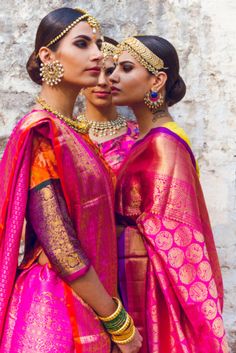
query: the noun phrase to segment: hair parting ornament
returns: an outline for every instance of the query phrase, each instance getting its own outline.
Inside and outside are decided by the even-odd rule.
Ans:
[[[156,55],[148,48],[136,38],[134,37],[129,37],[118,44],[116,48],[115,55],[114,59],[117,60],[118,56],[121,55],[122,52],[126,51],[130,53],[134,58],[150,72],[155,75],[162,69],[168,69],[168,68],[164,66],[164,64],[163,60]]]
[[[78,8],[75,8],[75,10],[81,13],[83,13],[83,15],[79,17],[66,27],[65,27],[63,31],[49,42],[46,46],[47,48],[54,44],[59,40],[69,31],[76,25],[81,22],[81,21],[86,20],[90,27],[91,27],[94,34],[99,30],[101,29],[100,23],[98,22],[96,18],[91,15],[86,11],[82,9]],[[40,56],[39,55],[39,53],[37,53],[36,57]]]
[[[102,44],[102,46],[101,50],[103,54],[104,59],[105,59],[109,57],[114,57],[114,56],[116,52],[116,46],[110,43],[104,41]]]

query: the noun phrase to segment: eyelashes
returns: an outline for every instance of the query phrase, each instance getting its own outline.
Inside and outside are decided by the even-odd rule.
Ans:
[[[79,48],[84,49],[88,47],[90,43],[88,41],[81,39],[79,41],[78,39],[75,43],[74,41],[74,45],[78,47]],[[101,50],[102,45],[102,41],[97,41],[96,44],[99,50]]]
[[[114,67],[110,67],[106,69],[105,70],[105,74],[106,76],[110,76],[113,72],[115,69],[115,65]]]
[[[74,45],[78,47],[79,48],[87,48],[88,44],[85,40],[79,40],[75,42],[74,41]]]
[[[133,65],[127,64],[123,64],[122,67],[124,72],[129,72],[133,70]]]

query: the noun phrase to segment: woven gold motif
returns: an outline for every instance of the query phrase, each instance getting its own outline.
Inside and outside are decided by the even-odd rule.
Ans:
[[[126,51],[130,53],[135,59],[149,71],[156,76],[158,72],[161,69],[165,68],[163,60],[157,56],[149,49],[142,43],[137,39],[133,37],[130,37],[120,42],[116,48],[116,50],[115,55],[119,56],[122,52]]]

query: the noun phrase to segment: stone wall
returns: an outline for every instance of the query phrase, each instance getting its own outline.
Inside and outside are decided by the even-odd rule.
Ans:
[[[201,168],[201,180],[209,210],[219,254],[225,283],[225,300],[224,317],[232,352],[236,352],[236,195],[236,106],[235,102],[236,88],[235,84],[236,80],[235,61],[236,47],[235,36],[236,2],[232,0],[118,0],[68,1],[50,0],[46,1],[34,0],[10,0],[1,2],[0,23],[0,60],[1,92],[0,107],[0,150],[2,151],[12,128],[18,119],[30,109],[38,90],[37,86],[29,81],[25,68],[25,63],[32,50],[35,33],[39,20],[52,9],[62,6],[79,6],[87,9],[101,20],[106,34],[118,39],[134,34],[158,34],[170,40],[178,50],[180,58],[182,75],[187,83],[188,90],[185,99],[172,109],[172,113],[188,132],[193,142],[193,148]]]

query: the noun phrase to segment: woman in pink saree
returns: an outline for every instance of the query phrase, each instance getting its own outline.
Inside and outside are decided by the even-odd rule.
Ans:
[[[124,40],[118,45],[117,56],[117,66],[110,78],[112,85],[113,102],[118,105],[128,105],[134,110],[139,126],[141,139],[134,144],[129,155],[120,172],[117,185],[116,202],[117,221],[124,229],[119,238],[119,271],[121,295],[126,309],[132,316],[143,337],[142,353],[228,353],[222,317],[223,291],[221,273],[208,215],[199,180],[197,165],[186,133],[173,120],[167,108],[183,98],[186,89],[183,81],[179,74],[179,63],[177,54],[173,46],[165,39],[155,36],[138,36]]]
[[[93,87],[89,87],[83,90],[83,94],[86,100],[86,107],[85,112],[78,117],[80,122],[86,122],[90,124],[89,134],[90,138],[99,149],[103,157],[116,175],[117,175],[124,160],[132,146],[138,137],[138,127],[136,122],[126,118],[117,113],[116,107],[113,105],[110,85],[109,80],[109,76],[113,71],[115,67],[113,57],[117,42],[110,38],[104,37],[105,43],[104,41],[102,46],[103,58],[103,66],[99,76],[97,86]]]
[[[27,69],[32,80],[42,86],[35,108],[20,121],[13,131],[5,150],[0,167],[1,178],[0,215],[0,353],[76,353],[112,352],[111,341],[115,342],[123,353],[137,353],[142,341],[132,321],[116,297],[117,275],[116,237],[113,216],[113,184],[106,167],[95,152],[89,139],[86,134],[86,126],[72,118],[73,106],[81,87],[95,85],[100,71],[101,53],[99,49],[101,45],[100,28],[97,20],[82,10],[62,8],[49,13],[41,22],[36,37],[35,50],[28,61]],[[25,254],[22,264],[18,266],[18,253],[23,224],[26,217],[27,223],[25,245]],[[130,324],[123,327],[124,320]]]

